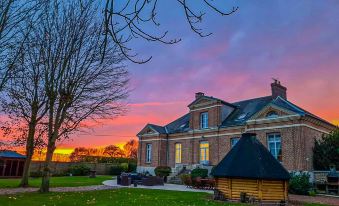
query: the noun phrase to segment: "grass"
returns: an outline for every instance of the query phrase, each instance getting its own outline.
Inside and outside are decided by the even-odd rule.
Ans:
[[[73,187],[82,186],[97,185],[101,185],[103,181],[107,180],[112,179],[112,176],[98,176],[95,178],[90,178],[87,176],[75,176],[69,177],[71,176],[66,176],[64,177],[51,177],[50,183],[51,187]],[[17,188],[20,182],[20,179],[0,179],[0,188]],[[30,178],[29,181],[29,185],[32,187],[40,187],[41,182],[41,178]]]
[[[125,189],[118,189],[98,191],[56,193],[56,192],[44,194],[34,193],[23,193],[15,195],[0,195],[0,205],[3,206],[64,206],[90,205],[101,206],[109,206],[113,205],[120,206],[128,206],[132,205],[139,206],[146,206],[150,205],[155,206],[230,206],[241,206],[245,204],[215,201],[211,199],[212,195],[205,193],[170,191],[161,190],[137,189],[123,188]],[[306,204],[303,206],[326,206],[321,204]]]
[[[137,189],[124,189],[119,189],[99,191],[81,192],[56,193],[42,194],[35,193],[25,194],[20,194],[13,196],[0,196],[0,206],[23,206],[21,205],[29,206],[57,206],[84,205],[107,206],[105,205],[128,206],[132,205],[139,206],[150,206],[148,205],[157,206],[207,206],[239,206],[242,204],[236,203],[224,203],[213,201],[210,194],[189,192],[169,191],[159,190]]]

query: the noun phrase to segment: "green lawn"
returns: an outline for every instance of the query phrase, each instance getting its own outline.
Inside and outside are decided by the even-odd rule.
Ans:
[[[241,206],[245,204],[214,201],[211,199],[212,195],[205,193],[186,192],[158,190],[142,189],[131,189],[125,188],[123,189],[118,189],[98,191],[81,192],[53,193],[44,194],[34,193],[26,193],[14,195],[0,195],[0,205],[3,206],[75,206],[89,205],[102,206],[128,206],[132,205],[139,206],[174,206]],[[305,206],[326,206],[319,204],[305,204]]]
[[[112,179],[112,176],[98,176],[95,178],[90,178],[87,176],[75,176],[69,177],[71,176],[67,176],[65,177],[51,177],[51,187],[75,187],[80,186],[97,185],[101,185],[103,181]],[[0,188],[13,188],[18,187],[19,183],[20,183],[20,179],[0,179]],[[29,183],[31,187],[40,187],[41,182],[41,178],[30,178]]]
[[[110,205],[119,206],[128,206],[132,205],[139,206],[198,206],[206,205],[211,206],[239,206],[242,204],[232,203],[222,203],[211,200],[211,195],[205,193],[183,192],[158,190],[136,189],[116,189],[112,190],[97,191],[85,192],[54,193],[44,194],[32,193],[20,194],[13,196],[0,196],[0,205],[3,206],[47,206],[68,206],[79,205],[112,206]]]

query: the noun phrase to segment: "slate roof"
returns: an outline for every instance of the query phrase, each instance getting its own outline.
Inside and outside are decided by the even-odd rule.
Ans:
[[[0,151],[0,158],[17,158],[24,159],[27,157],[25,156],[20,154],[14,151],[4,150],[5,151]]]
[[[224,127],[241,125],[245,124],[248,119],[257,112],[259,111],[273,100],[271,96],[264,96],[266,97],[261,97],[247,100],[231,103],[237,107],[222,123],[221,127]]]
[[[213,170],[211,174],[215,177],[242,178],[250,179],[277,180],[287,180],[291,178],[287,170],[283,167],[281,163],[277,161],[260,141],[257,140],[254,133],[244,133],[238,142]]]
[[[212,100],[220,101],[222,103],[231,107],[234,107],[234,105],[218,98],[216,98],[212,96],[205,96],[205,95],[201,97],[197,99],[196,99],[187,106],[190,107],[191,105],[196,103],[196,102],[201,100],[201,98]]]
[[[164,127],[158,125],[152,124],[148,124],[148,126],[149,126],[156,131],[161,134],[166,134],[166,131]]]
[[[204,96],[201,98],[206,98],[214,100],[220,100],[225,104],[231,106],[236,109],[223,121],[220,127],[229,127],[236,126],[245,125],[247,120],[248,120],[255,114],[266,106],[272,104],[285,109],[296,113],[300,115],[308,115],[313,117],[328,124],[333,125],[332,124],[314,115],[299,107],[287,100],[283,99],[280,97],[273,99],[272,96],[266,96],[232,103],[228,103],[214,97]],[[190,114],[188,113],[174,121],[164,126],[162,126],[151,124],[147,124],[152,128],[161,134],[169,134],[186,132],[190,130],[189,127]],[[195,99],[190,105],[196,101]]]

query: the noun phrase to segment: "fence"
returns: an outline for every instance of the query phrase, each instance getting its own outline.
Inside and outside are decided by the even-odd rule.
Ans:
[[[52,162],[51,165],[51,172],[55,174],[59,174],[67,172],[67,171],[71,166],[78,165],[85,165],[93,170],[96,170],[97,174],[100,175],[108,175],[110,171],[110,169],[113,165],[117,165],[114,163],[97,163],[69,162]],[[44,167],[44,162],[42,161],[33,161],[31,165],[31,172],[35,172],[42,171],[43,165]]]

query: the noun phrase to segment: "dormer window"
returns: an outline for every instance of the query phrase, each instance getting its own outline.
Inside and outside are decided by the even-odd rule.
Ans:
[[[274,118],[278,117],[278,113],[274,111],[270,111],[272,112],[267,113],[266,118]]]
[[[207,129],[208,127],[208,112],[204,112],[200,114],[200,125],[201,129]]]

